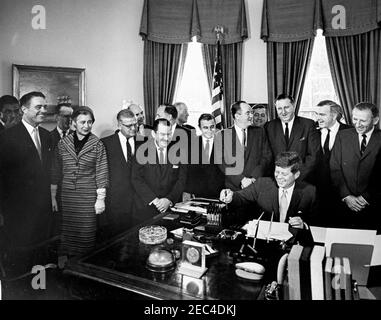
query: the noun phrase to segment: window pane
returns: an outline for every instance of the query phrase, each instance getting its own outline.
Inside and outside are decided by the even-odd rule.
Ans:
[[[211,113],[212,109],[211,104],[211,100],[206,73],[203,64],[201,44],[196,42],[192,42],[188,44],[188,49],[184,67],[183,75],[181,83],[179,85],[174,102],[183,102],[188,106],[189,116],[187,123],[198,129],[198,118],[203,113]]]
[[[315,120],[315,115],[313,109],[321,100],[332,100],[336,102],[340,102],[335,91],[330,71],[326,48],[325,39],[320,29],[315,39],[310,66],[306,77],[301,104],[298,115]]]

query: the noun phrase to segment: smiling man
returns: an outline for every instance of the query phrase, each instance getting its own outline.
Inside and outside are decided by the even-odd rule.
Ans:
[[[134,200],[133,223],[137,224],[151,218],[157,214],[166,212],[170,206],[180,201],[183,192],[185,188],[187,173],[187,166],[175,161],[170,148],[174,146],[171,142],[172,131],[171,124],[167,119],[159,118],[154,121],[152,136],[148,141],[138,146],[132,166],[132,183],[136,193]],[[145,155],[148,150],[148,157]]]
[[[265,124],[266,131],[272,152],[274,157],[281,152],[286,151],[294,151],[298,153],[302,160],[302,164],[300,169],[301,173],[300,179],[305,180],[311,183],[315,183],[315,174],[316,168],[320,160],[322,153],[320,142],[320,136],[319,132],[316,128],[314,121],[296,115],[296,105],[294,99],[290,95],[284,94],[280,94],[276,99],[274,104],[279,118],[271,121]]]
[[[334,195],[330,173],[330,166],[329,164],[331,156],[331,152],[336,140],[337,135],[339,131],[350,128],[352,127],[339,121],[341,117],[342,111],[341,106],[334,102],[329,100],[325,100],[320,102],[319,102],[315,110],[319,129],[321,133],[321,146],[323,150],[323,155],[320,163],[317,169],[318,172],[316,182],[317,190],[319,198],[325,200],[319,202],[320,208],[319,218],[322,220],[318,224],[326,227],[335,226],[332,217],[338,209],[338,204]]]
[[[47,112],[45,96],[40,92],[30,92],[20,99],[21,109],[23,114],[21,122],[3,132],[0,137],[0,212],[3,216],[4,224],[0,229],[0,252],[8,252],[7,259],[5,263],[10,275],[15,275],[30,271],[32,266],[36,264],[44,265],[46,262],[42,256],[39,244],[48,239],[50,220],[52,216],[51,209],[49,174],[50,142],[49,132],[40,126]]]
[[[222,190],[220,194],[220,200],[226,203],[231,203],[233,207],[239,208],[247,203],[256,203],[260,209],[255,218],[257,218],[260,212],[265,211],[264,219],[269,220],[274,212],[274,221],[289,223],[290,226],[297,229],[308,229],[308,225],[315,218],[317,210],[316,191],[315,187],[299,180],[301,160],[296,152],[282,152],[276,157],[274,174],[275,180],[268,178],[259,178],[251,185],[247,188],[239,191],[234,192],[229,189]]]
[[[355,128],[340,131],[337,135],[335,144],[332,150],[330,165],[332,181],[338,197],[342,204],[341,209],[337,213],[336,219],[339,227],[344,227],[374,229],[380,229],[380,214],[378,205],[380,194],[380,184],[377,180],[376,173],[380,173],[381,143],[381,132],[376,126],[379,121],[379,112],[377,106],[371,103],[364,102],[356,105],[352,111],[352,121]]]

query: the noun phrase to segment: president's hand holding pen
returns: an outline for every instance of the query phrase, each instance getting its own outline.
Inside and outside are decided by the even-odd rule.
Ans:
[[[223,189],[220,193],[220,201],[221,201],[227,204],[231,202],[232,202],[233,196],[233,191],[229,189]]]

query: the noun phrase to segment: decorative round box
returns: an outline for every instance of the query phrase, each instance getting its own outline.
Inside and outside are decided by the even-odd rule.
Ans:
[[[154,248],[149,255],[146,262],[146,266],[148,270],[156,272],[159,272],[163,273],[174,269],[176,265],[175,260],[175,258],[171,251],[168,250],[163,248]]]
[[[152,225],[153,226],[148,226],[142,227],[139,231],[139,241],[145,244],[152,245],[159,244],[165,241],[167,237],[167,230],[166,228],[162,226]]]

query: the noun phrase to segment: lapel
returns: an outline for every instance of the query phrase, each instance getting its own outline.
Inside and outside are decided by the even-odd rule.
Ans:
[[[363,156],[362,154],[361,160],[362,160],[372,153],[373,150],[376,150],[376,146],[379,140],[380,140],[379,133],[380,131],[377,129],[376,128],[373,132],[371,137],[365,150]]]
[[[301,130],[302,129],[301,126],[299,117],[295,116],[291,132],[290,133],[289,144],[288,148],[289,147],[291,146],[293,142],[296,137],[299,137]]]
[[[36,147],[27,129],[21,121],[18,125],[19,126],[18,129],[22,138],[20,141],[24,141],[25,143],[24,145],[27,153],[32,152],[35,156],[36,158],[40,160]],[[40,133],[40,139],[42,145],[41,135]],[[41,164],[41,161],[38,162]]]
[[[98,141],[98,140],[95,136],[95,135],[91,133],[89,138],[87,142],[85,144],[82,149],[79,153],[78,155],[78,159],[80,159],[83,155],[92,150],[93,150],[96,145]]]
[[[285,136],[282,125],[281,121],[278,117],[275,121],[275,135],[274,137],[276,141],[279,141],[280,145],[281,143],[280,149],[283,150],[287,149],[288,145],[287,147]],[[278,138],[281,137],[283,138]]]
[[[50,134],[46,132],[41,128],[39,128],[39,133],[41,144],[41,146],[42,160],[45,165],[48,161],[50,149],[49,135]]]
[[[119,163],[123,166],[125,166],[127,163],[124,156],[123,151],[119,137],[118,132],[115,132],[115,133],[112,138],[113,149],[116,150],[116,158],[121,162]]]
[[[355,156],[356,158],[361,159],[360,148],[357,131],[353,128],[351,131],[351,140],[355,142],[354,143],[350,143],[348,146],[343,145],[344,150],[345,150],[347,146],[348,149],[348,153]],[[343,141],[344,143],[346,142],[344,141]],[[351,149],[353,150],[350,150]]]
[[[77,162],[78,158],[75,151],[74,144],[74,137],[75,131],[74,133],[67,136],[63,139],[62,138],[63,144],[63,146],[70,155],[71,155]]]
[[[288,209],[286,217],[286,222],[289,217],[293,216],[297,209],[301,198],[301,190],[300,185],[296,182],[295,181],[295,185],[291,199]]]
[[[270,194],[271,192],[270,197],[272,200],[272,209],[274,213],[274,221],[278,221],[279,223],[280,218],[279,203],[279,199],[278,190],[279,190],[277,186],[276,181],[274,181],[274,188],[271,189]]]

